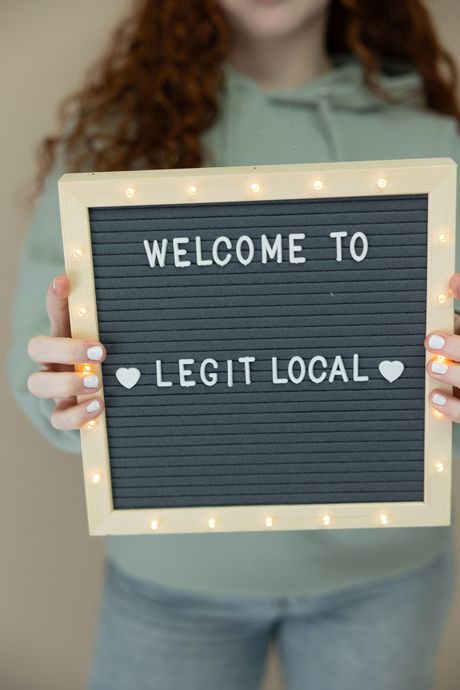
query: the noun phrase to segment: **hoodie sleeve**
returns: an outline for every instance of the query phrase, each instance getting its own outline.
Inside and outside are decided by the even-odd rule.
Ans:
[[[57,182],[63,171],[57,163],[46,179],[42,194],[36,202],[27,234],[22,244],[17,263],[15,288],[10,316],[11,326],[11,339],[6,359],[6,368],[7,380],[14,398],[24,414],[41,434],[54,446],[64,451],[81,453],[79,429],[65,430],[58,430],[51,425],[50,416],[55,406],[54,399],[37,398],[27,390],[27,378],[33,372],[41,367],[29,357],[27,350],[29,339],[35,335],[50,335],[50,324],[46,309],[45,299],[48,286],[54,276],[65,272],[64,260],[60,226],[60,218]]]

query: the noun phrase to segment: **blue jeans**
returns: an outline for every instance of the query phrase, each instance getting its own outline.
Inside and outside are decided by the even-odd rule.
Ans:
[[[450,551],[423,566],[401,575],[364,586],[357,586],[322,595],[283,597],[196,593],[143,582],[123,572],[107,560],[103,597],[88,688],[92,690],[256,690],[260,685],[270,641],[275,641],[287,690],[428,690],[432,687],[433,665],[453,587],[453,558]]]

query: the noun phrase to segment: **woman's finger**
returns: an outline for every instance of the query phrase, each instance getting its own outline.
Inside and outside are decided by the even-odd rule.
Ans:
[[[442,355],[454,361],[460,361],[460,335],[453,334],[442,331],[432,331],[426,335],[424,343],[426,349],[436,355]]]
[[[449,288],[453,295],[455,299],[460,299],[460,272],[457,272],[452,275],[449,280]]]
[[[434,409],[440,412],[454,422],[460,422],[460,399],[457,398],[443,390],[432,390],[429,395],[429,399]]]
[[[433,358],[428,361],[426,365],[426,369],[430,376],[435,379],[452,385],[455,387],[460,388],[460,364],[446,359]]]
[[[50,422],[53,427],[61,430],[76,429],[80,428],[86,423],[98,416],[104,410],[104,404],[102,398],[94,398],[73,406],[62,408],[57,407],[52,413],[50,418]]]
[[[101,381],[96,373],[85,374],[74,372],[61,372],[41,370],[30,374],[27,381],[28,390],[34,395],[41,398],[65,398],[70,396],[86,394],[93,392],[99,389],[101,385]]]
[[[70,284],[67,276],[64,274],[55,277],[48,287],[46,298],[46,303],[47,311],[50,322],[50,332],[52,336],[70,336],[70,323],[68,305],[68,296],[70,289]]]
[[[72,364],[88,362],[89,361],[100,362],[104,360],[107,354],[103,345],[96,341],[89,341],[66,337],[40,336],[34,336],[29,340],[28,347],[28,354],[34,361],[45,364],[50,363]]]

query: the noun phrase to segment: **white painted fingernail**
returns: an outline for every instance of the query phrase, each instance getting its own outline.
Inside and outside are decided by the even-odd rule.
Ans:
[[[446,374],[448,370],[448,365],[442,362],[437,361],[433,361],[435,362],[432,362],[431,368],[434,373],[441,374]]]
[[[435,393],[432,399],[435,404],[440,405],[442,406],[446,404],[447,400],[447,398],[443,395],[439,393]]]
[[[95,412],[99,410],[101,406],[99,401],[97,400],[93,400],[86,406],[86,410],[91,413]]]
[[[443,348],[445,344],[445,340],[446,339],[441,336],[437,335],[432,335],[429,339],[428,343],[430,348],[435,349],[441,349]]]
[[[102,358],[103,354],[103,352],[102,347],[98,346],[91,346],[87,351],[87,355],[88,359],[93,360],[98,360]]]
[[[83,382],[84,386],[88,388],[96,388],[98,385],[98,377],[95,375],[90,375],[85,377],[84,376]]]

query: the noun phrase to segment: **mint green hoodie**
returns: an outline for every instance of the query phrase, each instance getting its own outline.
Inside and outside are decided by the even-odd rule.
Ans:
[[[451,118],[428,111],[417,93],[421,81],[415,73],[398,74],[394,65],[391,74],[382,75],[383,85],[395,95],[414,93],[404,105],[390,105],[363,87],[360,63],[352,58],[335,62],[333,69],[305,85],[287,90],[262,90],[255,81],[228,64],[225,68],[225,88],[221,94],[221,107],[219,120],[203,137],[208,165],[242,165],[448,156],[460,161],[460,140],[455,121]],[[152,582],[203,591],[283,595],[319,593],[394,575],[428,561],[445,547],[450,537],[450,527],[274,532],[172,535],[112,536],[105,538],[108,555],[130,574]],[[38,366],[27,356],[27,342],[33,335],[50,333],[45,306],[46,288],[54,276],[65,271],[60,230],[57,179],[67,170],[59,161],[47,179],[45,189],[35,208],[28,235],[21,250],[12,316],[13,337],[7,360],[7,372],[13,395],[27,417],[51,444],[65,451],[80,453],[79,430],[65,431],[54,429],[48,421],[55,401],[33,397],[27,390],[27,377]],[[454,456],[459,443],[459,425],[454,424]],[[460,241],[457,241],[456,271],[460,269]],[[86,510],[82,493],[81,510]]]

